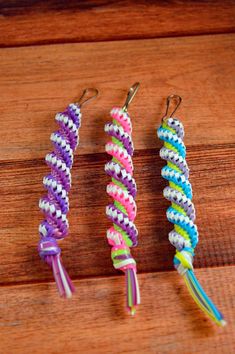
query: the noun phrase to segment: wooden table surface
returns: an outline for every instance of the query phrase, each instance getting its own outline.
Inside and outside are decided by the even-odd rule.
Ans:
[[[0,1],[0,113],[0,181],[1,185],[0,236],[1,257],[0,264],[0,354],[39,353],[235,353],[234,301],[235,263],[235,104],[235,2],[231,0],[191,1],[55,1],[13,1]],[[160,176],[160,170],[163,164],[158,155],[161,143],[156,136],[156,130],[165,109],[165,97],[173,93],[181,95],[184,101],[178,113],[185,126],[187,147],[200,239],[194,263],[199,280],[224,314],[228,324],[225,328],[218,328],[207,319],[196,306],[172,264],[174,252],[167,235],[172,226],[166,221],[165,212],[168,204],[162,197],[164,182]],[[139,245],[133,252],[138,264],[142,302],[133,318],[125,313],[124,276],[113,269],[106,237],[106,230],[110,224],[105,215],[105,205],[110,201],[105,191],[109,178],[105,176],[104,165],[108,158],[104,151],[104,145],[107,140],[103,128],[113,105],[123,105],[128,88],[136,81],[141,81],[141,87],[129,110],[133,123],[135,177],[138,185],[136,224],[139,230]],[[79,96],[85,87],[98,87],[100,96],[84,108],[79,148],[76,153],[72,174],[73,184],[70,196],[70,235],[61,244],[64,263],[76,286],[76,295],[67,302],[58,297],[51,271],[37,255],[38,226],[42,218],[37,202],[43,193],[42,179],[48,170],[44,162],[44,155],[52,148],[48,137],[55,128],[54,115]]]

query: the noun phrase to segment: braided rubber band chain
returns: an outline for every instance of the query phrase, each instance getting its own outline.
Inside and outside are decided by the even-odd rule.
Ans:
[[[105,171],[112,179],[107,188],[107,193],[115,201],[106,207],[106,213],[108,218],[112,221],[113,225],[107,232],[108,243],[112,246],[111,255],[115,269],[119,269],[125,273],[126,283],[127,308],[132,315],[135,313],[136,307],[140,302],[139,287],[136,272],[136,263],[130,252],[130,247],[136,247],[138,232],[134,222],[136,215],[136,206],[135,199],[137,190],[135,181],[133,177],[133,167],[132,158],[134,150],[131,136],[132,130],[132,126],[130,118],[127,112],[127,107],[138,89],[139,84],[135,84],[130,90],[126,104],[123,108],[113,108],[111,112],[112,122],[105,125],[105,132],[112,138],[106,145],[106,152],[112,156],[112,160],[105,165]]]
[[[71,103],[64,112],[56,114],[55,119],[59,126],[59,129],[51,135],[51,139],[54,149],[51,153],[47,154],[45,158],[47,164],[51,170],[49,174],[43,179],[43,184],[48,194],[41,198],[39,202],[39,206],[45,217],[44,221],[40,224],[39,228],[40,240],[38,246],[38,250],[41,257],[52,269],[60,296],[70,298],[75,289],[62,263],[60,255],[61,251],[56,240],[61,240],[67,236],[69,227],[68,221],[66,216],[69,210],[69,204],[68,193],[71,187],[71,170],[73,163],[73,159],[74,153],[79,141],[78,131],[81,125],[81,114],[80,109],[82,104],[97,96],[98,92],[96,89],[85,89],[78,103]],[[91,90],[97,93],[81,103],[82,98]]]
[[[183,141],[184,133],[184,129],[182,124],[177,118],[168,117],[166,111],[166,116],[164,117],[161,125],[157,132],[159,139],[163,141],[164,145],[160,151],[160,157],[168,163],[163,167],[161,173],[163,178],[169,182],[169,186],[164,189],[163,194],[166,199],[171,202],[171,206],[167,210],[166,214],[169,221],[174,225],[174,229],[169,234],[169,241],[176,249],[176,253],[174,259],[174,265],[180,275],[182,275],[189,291],[195,301],[202,310],[216,323],[221,326],[225,325],[226,323],[222,315],[207,295],[194,275],[193,266],[193,262],[194,250],[198,242],[198,232],[197,227],[194,222],[195,220],[195,210],[192,201],[192,188],[189,179],[189,169],[186,160],[186,149]],[[173,95],[168,97],[167,104],[167,111],[171,99],[180,98],[179,103],[173,113],[175,112],[181,101],[181,97]]]

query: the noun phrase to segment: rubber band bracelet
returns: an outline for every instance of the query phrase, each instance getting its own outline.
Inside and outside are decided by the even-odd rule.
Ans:
[[[171,206],[167,210],[166,214],[169,221],[174,225],[174,229],[169,234],[169,240],[176,249],[176,253],[174,259],[174,266],[183,277],[189,291],[195,301],[202,310],[217,324],[221,326],[225,325],[226,323],[222,315],[207,295],[198,281],[194,273],[193,264],[194,251],[198,241],[198,231],[195,223],[195,212],[194,205],[192,201],[192,188],[189,179],[189,169],[186,160],[186,149],[183,141],[184,135],[184,131],[183,124],[177,119],[172,117],[181,102],[181,97],[176,95],[172,95],[167,98],[167,108],[165,116],[163,118],[162,123],[157,132],[159,139],[163,141],[164,145],[160,151],[160,157],[168,163],[163,167],[161,173],[162,177],[168,181],[169,185],[164,189],[163,194],[166,199],[171,202]],[[168,113],[169,107],[172,100],[177,100],[177,104],[170,116]]]
[[[135,181],[133,175],[133,167],[132,158],[134,150],[131,136],[132,130],[132,126],[130,117],[127,111],[128,106],[136,93],[140,83],[136,83],[131,88],[128,94],[126,102],[123,108],[113,108],[111,111],[112,122],[105,125],[105,132],[112,138],[106,145],[106,152],[112,156],[112,160],[105,165],[105,171],[112,179],[107,188],[107,193],[115,201],[107,206],[106,211],[108,218],[112,221],[113,225],[107,232],[107,238],[110,245],[112,246],[111,255],[113,262],[114,268],[124,272],[126,280],[126,296],[127,308],[132,315],[136,312],[136,307],[140,302],[139,287],[136,272],[136,262],[130,253],[130,248],[137,246],[137,240],[138,232],[134,222],[136,215],[136,206],[135,199],[137,190]]]
[[[39,227],[40,240],[38,244],[38,250],[41,257],[52,269],[59,293],[63,297],[70,298],[75,289],[62,263],[60,255],[62,251],[58,245],[58,241],[66,237],[68,233],[69,226],[67,218],[67,214],[69,210],[69,202],[68,193],[71,187],[71,170],[73,163],[74,153],[79,141],[78,131],[81,124],[81,106],[93,98],[97,96],[98,92],[96,89],[85,89],[81,97],[77,103],[73,103],[68,106],[64,112],[56,114],[55,119],[60,128],[51,135],[51,139],[54,149],[51,153],[47,154],[45,158],[47,164],[51,170],[49,174],[43,178],[43,184],[48,194],[41,198],[39,202],[39,207],[43,213],[45,218],[42,222]]]

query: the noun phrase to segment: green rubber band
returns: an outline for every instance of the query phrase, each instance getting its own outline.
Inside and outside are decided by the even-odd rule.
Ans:
[[[112,251],[112,255],[114,255],[111,257],[115,257],[121,255],[127,255],[131,252],[127,249],[117,249],[119,250]]]
[[[167,130],[173,132],[171,133],[175,134],[175,130],[167,125],[164,121],[162,124],[162,127]]]
[[[178,167],[174,164],[171,162],[167,161],[167,163],[168,167],[169,167],[174,170],[180,173],[182,173],[182,172],[179,167]]]
[[[118,125],[116,126],[121,126],[121,124],[115,119],[113,119],[113,124]]]
[[[120,142],[117,138],[113,137],[112,138],[112,142],[120,147],[124,148],[124,147],[121,141]]]
[[[179,152],[176,147],[175,147],[171,144],[167,142],[164,142],[164,146],[168,149],[173,151],[177,153],[179,153]]]
[[[175,189],[185,195],[182,188],[174,183],[174,182],[169,181],[169,186],[174,189]]]
[[[119,202],[115,200],[114,203],[114,204],[117,208],[118,209],[123,213],[126,215],[128,215],[126,210],[124,206]]]
[[[122,182],[118,181],[114,178],[112,178],[112,182],[116,185],[118,186],[125,191],[127,191],[127,189],[123,184]]]
[[[132,242],[129,238],[128,236],[120,227],[115,224],[112,225],[114,225],[114,229],[119,232],[122,236],[125,242],[128,247],[132,247]]]
[[[178,205],[174,203],[172,203],[172,207],[177,211],[185,216],[187,215],[183,208]]]

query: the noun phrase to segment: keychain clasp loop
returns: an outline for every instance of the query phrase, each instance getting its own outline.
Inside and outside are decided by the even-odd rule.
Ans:
[[[165,114],[162,119],[162,121],[166,121],[168,118],[172,118],[172,117],[179,107],[182,101],[182,97],[178,95],[174,94],[168,96],[166,102],[166,110]],[[172,101],[176,101],[176,105],[174,109],[170,115],[168,115],[168,112],[170,108],[171,102]]]
[[[137,92],[139,88],[140,84],[139,82],[135,82],[137,83],[133,84],[131,88],[130,88],[128,93],[127,96],[124,106],[122,107],[123,111],[127,111],[129,105],[133,99]]]
[[[94,88],[86,88],[83,92],[77,103],[80,107],[82,106],[89,101],[97,97],[99,92],[98,89]],[[90,94],[93,92],[93,93],[91,96]]]

